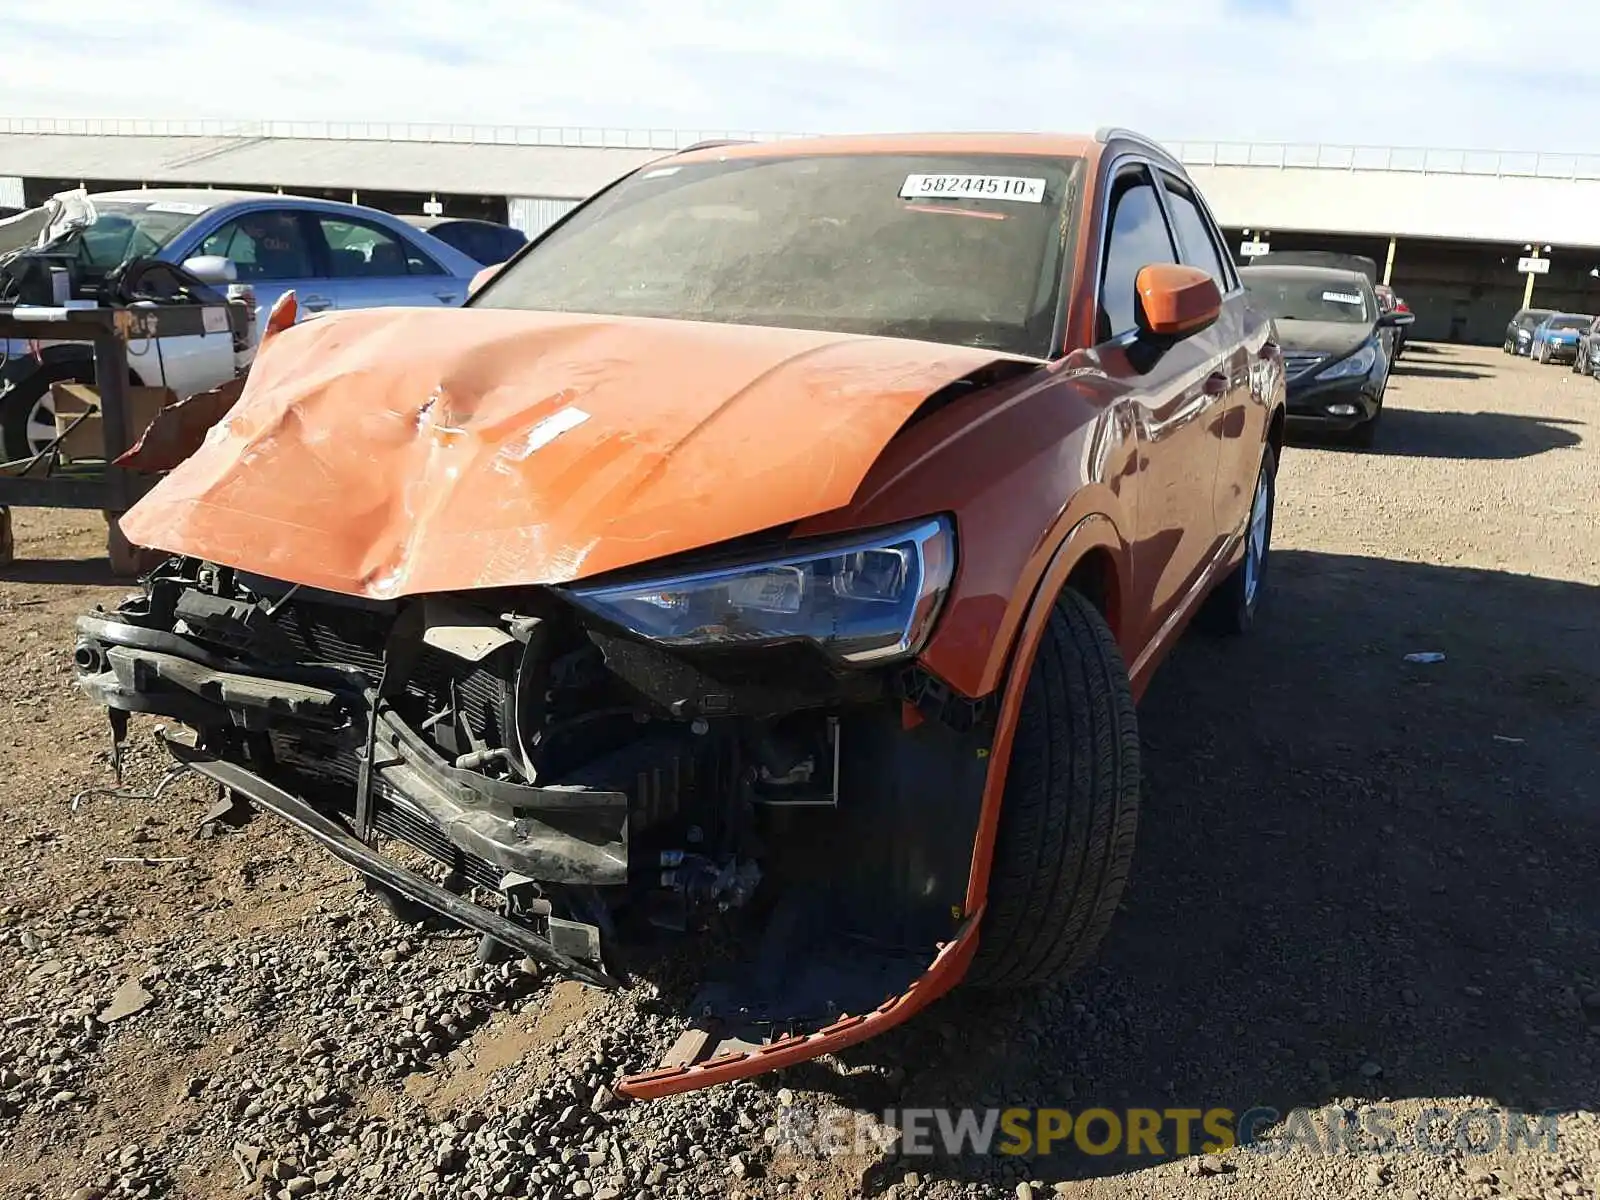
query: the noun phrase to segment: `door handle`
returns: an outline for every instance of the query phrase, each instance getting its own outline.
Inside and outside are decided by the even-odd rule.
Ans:
[[[1208,396],[1217,397],[1225,394],[1229,388],[1229,377],[1225,372],[1217,371],[1207,377],[1203,386],[1204,393]]]
[[[437,299],[443,303],[457,303],[461,301],[462,297],[459,293],[450,291],[440,291],[435,293]]]
[[[321,312],[331,307],[331,300],[320,296],[313,295],[305,297],[303,302],[306,309],[313,312]]]

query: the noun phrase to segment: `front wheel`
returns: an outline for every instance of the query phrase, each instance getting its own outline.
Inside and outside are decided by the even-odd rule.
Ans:
[[[1538,350],[1536,361],[1541,365],[1548,365],[1548,349],[1547,345],[1541,344]]]
[[[1028,676],[1005,786],[985,911],[969,979],[976,987],[1005,988],[1047,984],[1067,977],[1085,964],[1103,939],[1122,895],[1132,859],[1140,791],[1139,736],[1128,674],[1115,639],[1100,612],[1081,594],[1068,589],[1058,597]]]
[[[55,363],[45,364],[12,381],[0,394],[0,461],[12,461],[38,455],[57,438],[55,411],[51,385],[56,382],[92,382],[94,377],[92,363]]]

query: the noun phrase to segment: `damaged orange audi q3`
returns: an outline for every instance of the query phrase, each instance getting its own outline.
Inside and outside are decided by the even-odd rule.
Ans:
[[[329,849],[396,903],[439,914],[568,977],[609,988],[664,939],[714,938],[691,1027],[661,1068],[619,1081],[623,1094],[653,1098],[790,1064],[873,1036],[959,983],[1004,988],[1052,982],[1082,964],[1106,932],[1130,865],[1140,787],[1135,698],[1194,614],[1240,632],[1262,604],[1283,418],[1283,369],[1268,320],[1250,310],[1216,223],[1178,161],[1138,134],[1109,129],[1091,138],[1037,135],[857,137],[701,146],[637,169],[575,209],[480,286],[464,309],[338,312],[270,333],[233,411],[122,520],[130,541],[172,555],[122,607],[79,620],[78,682],[125,729],[128,711],[166,714],[192,731],[167,737],[175,757]]]

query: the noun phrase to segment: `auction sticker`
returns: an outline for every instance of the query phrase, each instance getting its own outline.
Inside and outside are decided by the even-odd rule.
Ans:
[[[913,174],[907,177],[898,195],[904,199],[952,198],[971,199],[996,199],[1033,203],[1043,203],[1046,181],[1040,178],[983,175]]]

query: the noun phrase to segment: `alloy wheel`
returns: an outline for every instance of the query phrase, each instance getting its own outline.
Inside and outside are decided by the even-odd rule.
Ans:
[[[1252,504],[1248,529],[1244,567],[1244,599],[1246,606],[1253,608],[1259,588],[1267,553],[1271,510],[1271,482],[1264,468],[1259,476]]]

